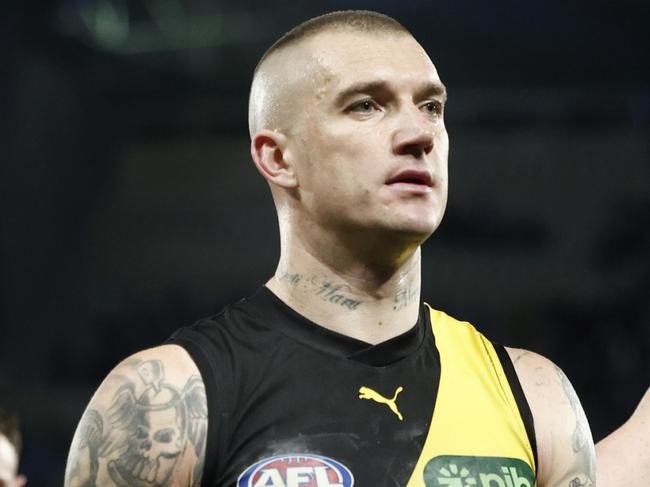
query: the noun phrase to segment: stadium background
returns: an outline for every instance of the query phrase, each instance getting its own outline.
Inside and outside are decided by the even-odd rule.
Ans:
[[[424,247],[424,297],[434,306],[473,322],[496,341],[537,351],[557,362],[574,382],[598,440],[627,417],[650,382],[650,121],[649,2],[638,0],[607,1],[473,2],[467,0],[286,2],[184,0],[63,0],[46,2],[14,2],[4,5],[0,23],[2,161],[0,176],[0,404],[21,414],[25,439],[22,468],[34,486],[60,486],[72,432],[91,394],[113,365],[133,351],[160,343],[177,327],[218,311],[223,304],[251,292],[273,272],[278,246],[275,218],[267,188],[249,160],[246,120],[247,92],[253,67],[266,46],[301,20],[333,9],[372,8],[394,16],[412,30],[431,55],[450,93],[446,117],[451,139],[449,208],[441,228]]]

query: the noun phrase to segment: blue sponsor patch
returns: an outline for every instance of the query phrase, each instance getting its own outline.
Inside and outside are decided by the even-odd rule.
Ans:
[[[249,467],[239,476],[236,487],[353,487],[354,479],[350,470],[344,464],[327,457],[310,454],[283,454],[262,459]]]

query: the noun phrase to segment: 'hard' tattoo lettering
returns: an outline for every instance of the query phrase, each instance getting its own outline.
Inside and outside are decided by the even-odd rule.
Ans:
[[[96,409],[88,409],[82,418],[72,446],[66,474],[66,486],[93,487],[97,485],[115,485],[120,487],[171,486],[173,472],[180,458],[191,459],[196,466],[193,473],[193,486],[199,486],[203,466],[201,457],[205,447],[207,424],[207,407],[204,387],[199,377],[195,375],[190,377],[181,390],[165,381],[163,363],[157,359],[136,364],[139,381],[125,380],[114,394],[106,413],[102,416]]]
[[[315,277],[310,278],[310,279],[299,273],[294,273],[286,271],[278,272],[278,277],[279,281],[287,283],[293,287],[300,288],[319,297],[324,301],[353,311],[363,304],[363,301],[353,296],[353,291],[351,287],[345,284],[339,284],[327,279],[319,279]]]
[[[336,285],[330,282],[323,282],[316,291],[316,295],[320,296],[324,300],[341,306],[354,311],[362,302],[359,300],[351,298],[347,293],[349,292],[349,286],[340,284]]]

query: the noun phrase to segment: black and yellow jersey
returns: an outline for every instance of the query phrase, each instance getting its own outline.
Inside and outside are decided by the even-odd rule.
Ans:
[[[208,434],[202,487],[365,487],[533,487],[535,483],[535,441],[531,415],[512,364],[504,348],[489,342],[468,323],[460,322],[423,304],[416,325],[404,334],[374,346],[322,328],[289,308],[265,286],[249,297],[226,307],[220,314],[177,331],[169,341],[185,348],[197,365],[205,384],[208,407]]]

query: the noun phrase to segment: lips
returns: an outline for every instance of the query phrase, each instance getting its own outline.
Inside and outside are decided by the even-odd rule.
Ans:
[[[434,182],[430,173],[425,170],[405,169],[390,178],[386,182],[387,185],[402,184],[416,185],[426,187],[434,187]]]

